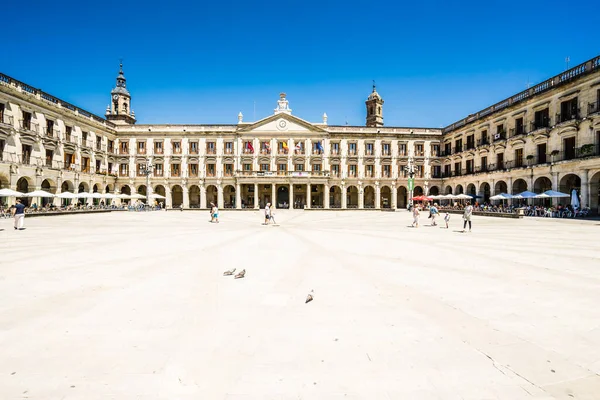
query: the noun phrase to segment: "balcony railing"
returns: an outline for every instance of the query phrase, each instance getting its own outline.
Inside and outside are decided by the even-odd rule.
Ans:
[[[44,127],[43,129],[43,133],[46,137],[50,138],[54,138],[55,136],[55,130],[54,128]]]
[[[570,121],[579,119],[579,109],[575,112],[566,113],[560,114],[562,113],[556,113],[556,119],[557,123],[562,123]]]
[[[549,118],[544,118],[543,120],[533,121],[530,122],[531,130],[531,132],[538,131],[536,130],[546,129],[550,128],[551,124],[551,119]]]
[[[509,131],[509,137],[514,137],[522,135],[526,135],[527,132],[525,131],[524,127],[522,127],[518,129],[516,128],[510,128]]]
[[[207,148],[206,150],[206,154],[209,155],[216,155],[216,149],[214,148]]]
[[[498,133],[494,134],[494,141],[506,140],[506,132],[504,131],[500,131],[502,132],[496,132]]]
[[[161,169],[160,171],[154,170],[154,172],[153,176],[156,177],[163,177],[164,175],[164,173]]]
[[[182,153],[181,148],[173,148],[172,150],[172,154],[180,154]],[[210,154],[212,153],[208,153],[206,154]]]
[[[162,155],[164,152],[162,148],[154,148],[154,154],[157,155]]]
[[[28,120],[20,120],[20,128],[21,130],[33,132],[38,133],[39,131],[39,124],[35,122]]]

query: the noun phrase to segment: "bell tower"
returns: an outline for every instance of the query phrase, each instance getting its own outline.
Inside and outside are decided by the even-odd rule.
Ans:
[[[106,111],[106,119],[117,124],[135,124],[136,121],[134,112],[131,109],[131,97],[129,92],[126,87],[126,79],[124,75],[122,62],[120,65],[119,73],[116,79],[116,86],[111,92],[111,102]]]
[[[383,126],[383,107],[384,101],[381,97],[376,90],[375,82],[373,80],[373,87],[372,92],[365,103],[367,108],[366,127],[379,127]]]

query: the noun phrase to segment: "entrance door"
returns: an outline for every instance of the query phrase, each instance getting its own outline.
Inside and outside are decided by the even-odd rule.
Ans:
[[[276,207],[279,208],[289,208],[289,188],[286,186],[282,186],[277,189],[277,203]]]

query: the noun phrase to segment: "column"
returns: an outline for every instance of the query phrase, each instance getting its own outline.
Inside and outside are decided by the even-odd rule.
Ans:
[[[217,187],[218,192],[217,195],[217,206],[219,209],[223,209],[224,207],[224,206],[223,188],[221,184],[218,184]]]
[[[345,185],[342,185],[341,188],[341,208],[343,209],[347,209],[347,189]]]
[[[359,194],[358,203],[359,201],[358,207],[359,209],[363,209],[364,207],[364,193],[363,188],[361,183],[358,188],[358,196]]]
[[[309,183],[307,184],[306,201],[306,208],[310,209],[311,207],[311,184]]]
[[[258,190],[258,185],[256,182],[254,185],[254,209],[259,209],[260,207],[259,208]]]
[[[330,188],[328,184],[324,184],[324,194],[323,205],[324,209],[329,209],[330,207]]]
[[[289,197],[290,209],[293,209],[294,203],[294,189],[293,184],[290,184],[289,187]]]
[[[507,177],[507,193],[511,195],[513,194],[513,180],[511,176]],[[512,205],[512,199],[508,199],[507,203],[509,204],[507,205]]]
[[[392,193],[391,194],[391,199],[392,205],[391,203],[391,208],[395,210],[397,207],[397,188],[394,186],[392,186],[391,189]]]
[[[187,186],[183,185],[182,190],[183,188],[183,208],[189,208],[189,190]]]
[[[165,196],[166,198],[165,203],[165,207],[168,208],[172,208],[172,203],[171,188],[167,185],[165,188]]]
[[[206,188],[202,183],[200,186],[200,204],[199,208],[206,208]]]
[[[559,191],[558,184],[558,172],[552,172],[552,190],[557,191]]]
[[[581,193],[580,191],[581,201],[580,208],[584,208],[590,205],[589,191],[590,193],[589,187],[589,183],[588,174],[589,170],[582,170],[581,173]]]
[[[376,184],[375,189],[375,207],[376,209],[380,209],[381,208],[380,189],[381,191],[379,184]]]
[[[276,189],[276,185],[277,184],[273,183],[271,185],[271,203],[273,207],[277,208]]]
[[[236,185],[236,194],[235,199],[236,202],[235,207],[236,209],[240,209],[242,208],[241,195],[241,186],[238,182]]]

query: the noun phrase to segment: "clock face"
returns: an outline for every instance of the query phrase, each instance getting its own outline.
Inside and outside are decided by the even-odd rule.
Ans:
[[[282,119],[278,121],[277,126],[278,129],[283,130],[287,128],[287,121]]]
[[[114,94],[116,95],[113,95],[113,100],[116,100],[114,101],[118,100],[118,95]]]

